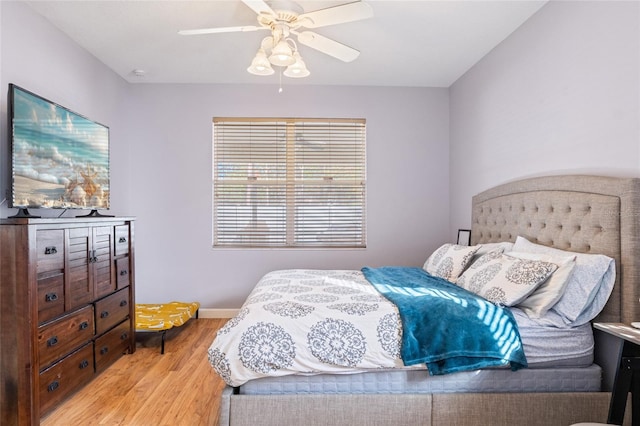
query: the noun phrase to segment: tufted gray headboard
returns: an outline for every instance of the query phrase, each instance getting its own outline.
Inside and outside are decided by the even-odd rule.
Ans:
[[[598,321],[631,323],[640,319],[640,179],[579,175],[563,175],[531,178],[508,183],[490,189],[474,196],[472,202],[472,225],[471,240],[472,244],[515,240],[518,234],[533,242],[565,250],[587,253],[600,253],[614,258],[616,262],[616,284],[607,305],[598,317]]]

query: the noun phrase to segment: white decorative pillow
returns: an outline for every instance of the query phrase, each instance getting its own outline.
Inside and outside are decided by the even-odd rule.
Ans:
[[[499,257],[503,254],[503,247],[496,247],[491,250],[486,252],[480,256],[477,254],[482,250],[478,250],[474,256],[470,264],[467,269],[479,269],[488,262]]]
[[[611,293],[615,280],[615,261],[608,256],[597,254],[574,253],[533,243],[522,237],[518,236],[514,245],[513,251],[547,254],[554,257],[565,257],[571,255],[576,255],[576,264],[567,284],[563,294],[560,299],[551,309],[560,315],[567,325],[576,326],[584,324],[596,317],[604,307]]]
[[[486,254],[495,250],[499,250],[500,253],[506,253],[511,251],[514,243],[508,242],[500,242],[498,243],[484,243],[479,245],[480,247],[471,260],[468,266],[469,267],[474,264],[477,260]]]
[[[502,253],[507,253],[511,251],[515,243],[507,242],[499,242],[497,243],[486,243],[480,244],[479,250],[474,254],[478,257],[488,253],[496,249],[502,249]]]
[[[576,264],[576,256],[574,255],[563,257],[555,257],[544,254],[539,254],[513,251],[508,254],[519,259],[537,260],[554,263],[558,266],[557,270],[530,295],[517,306],[531,318],[540,318],[546,314],[548,310],[556,304],[562,296],[571,276],[571,274]]]
[[[452,244],[444,244],[430,255],[422,268],[432,275],[440,277],[453,282],[460,276],[480,246],[464,246]]]
[[[550,262],[520,259],[505,254],[499,253],[497,249],[483,256],[458,279],[456,284],[494,303],[506,306],[515,306],[528,296],[556,270],[558,266]]]

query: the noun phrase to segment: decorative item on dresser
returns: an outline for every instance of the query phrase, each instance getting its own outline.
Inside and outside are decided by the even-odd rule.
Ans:
[[[20,218],[0,220],[0,322],[1,412],[0,423],[15,425],[39,424],[40,418],[124,354],[135,352],[134,233],[133,219],[125,217],[103,218],[60,218],[42,219]]]

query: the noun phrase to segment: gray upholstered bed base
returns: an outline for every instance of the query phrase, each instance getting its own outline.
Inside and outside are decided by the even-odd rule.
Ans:
[[[567,426],[583,421],[606,422],[610,394],[606,392],[588,393],[550,393],[442,394],[338,395],[280,395],[276,397],[264,395],[257,396],[231,395],[231,388],[226,388],[223,394],[220,418],[220,424],[239,426],[326,426],[333,425],[360,426],[415,426],[420,425],[449,426]],[[624,425],[632,425],[627,411]]]
[[[640,198],[640,179],[591,176],[548,176],[512,182],[488,190],[473,197],[472,222],[472,244],[514,240],[519,235],[541,244],[572,251],[605,254],[616,259],[617,273],[616,285],[607,305],[597,320],[626,323],[640,319]],[[220,425],[305,425],[425,425],[442,426],[551,425],[566,426],[579,422],[606,422],[610,395],[608,391],[615,366],[610,355],[616,353],[615,342],[596,334],[596,362],[603,367],[603,392],[395,394],[375,395],[352,394],[348,395],[315,394],[305,395],[234,395],[231,388],[225,389],[221,398]],[[631,425],[629,409],[624,424]]]

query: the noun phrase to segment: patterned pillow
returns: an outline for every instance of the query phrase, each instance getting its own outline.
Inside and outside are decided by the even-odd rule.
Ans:
[[[460,276],[480,246],[464,246],[452,244],[444,244],[431,255],[424,264],[423,269],[432,275],[440,277],[453,282]]]
[[[522,259],[537,260],[554,263],[558,265],[558,269],[530,295],[517,306],[531,318],[540,318],[560,300],[568,283],[576,263],[576,256],[557,257],[541,254],[518,252],[509,252],[510,256]]]
[[[473,257],[472,262],[467,269],[479,269],[488,262],[499,257],[504,253],[504,249],[502,247],[498,247],[486,252],[485,252],[478,256],[478,253],[482,252],[482,249],[478,250]]]
[[[521,302],[551,275],[559,267],[555,264],[550,262],[520,259],[493,250],[479,259],[457,280],[456,284],[496,304],[507,306],[513,306]]]
[[[475,254],[476,257],[479,257],[492,251],[497,249],[501,249],[501,252],[507,253],[511,251],[515,243],[509,242],[500,242],[498,243],[486,243],[480,244],[480,248]]]

